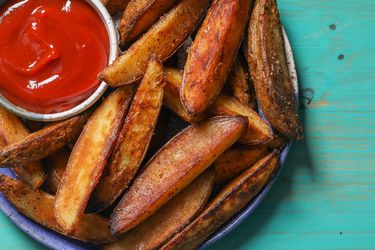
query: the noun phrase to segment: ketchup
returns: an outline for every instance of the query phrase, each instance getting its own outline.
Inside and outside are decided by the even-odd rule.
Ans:
[[[85,0],[11,0],[0,6],[0,92],[8,100],[14,104],[29,111],[41,113],[51,113],[65,111],[82,102],[94,92],[100,83],[96,75],[107,65],[109,53],[109,41],[106,29],[98,13]]]

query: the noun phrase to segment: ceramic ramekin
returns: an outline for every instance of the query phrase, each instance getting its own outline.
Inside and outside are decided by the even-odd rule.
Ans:
[[[47,114],[37,113],[29,111],[17,106],[9,101],[0,93],[0,105],[12,112],[22,117],[30,120],[43,121],[56,121],[65,119],[71,117],[80,113],[84,111],[90,107],[103,95],[106,90],[108,86],[105,82],[101,82],[95,92],[89,97],[84,101],[76,106],[68,110],[62,112]],[[100,0],[86,0],[97,12],[102,20],[106,28],[108,35],[110,49],[109,50],[109,56],[108,65],[112,63],[117,57],[119,52],[117,32],[113,21],[109,13]],[[5,2],[6,1],[0,1],[0,5]]]

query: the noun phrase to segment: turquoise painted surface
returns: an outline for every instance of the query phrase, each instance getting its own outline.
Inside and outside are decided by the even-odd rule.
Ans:
[[[304,98],[300,113],[304,121],[306,138],[305,142],[294,144],[284,170],[265,201],[248,220],[220,242],[213,246],[209,250],[244,249],[274,249],[278,250],[309,249],[333,250],[338,249],[375,249],[375,103],[373,99],[375,92],[375,0],[327,0],[323,1],[289,0],[278,0],[283,23],[289,35],[296,58],[302,95],[312,99],[310,104]],[[0,213],[0,249],[43,249],[36,243],[10,223],[4,216]]]

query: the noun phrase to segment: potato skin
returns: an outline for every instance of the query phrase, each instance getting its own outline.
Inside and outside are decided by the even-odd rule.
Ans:
[[[220,92],[228,75],[244,33],[250,12],[250,6],[253,1],[245,0],[214,0],[209,9],[207,15],[202,24],[192,45],[189,50],[187,61],[185,66],[182,86],[181,91],[181,101],[186,110],[191,114],[197,114],[206,110]]]
[[[160,249],[165,250],[169,250],[174,249],[185,250],[195,249],[200,245],[213,233],[222,225],[228,221],[234,215],[238,212],[259,193],[262,189],[269,181],[275,173],[279,165],[279,151],[274,151],[264,158],[257,162],[254,166],[250,168],[230,183],[211,201],[206,209],[188,226],[181,232],[176,235],[166,244]]]
[[[0,166],[7,167],[11,167],[15,165],[22,166],[41,159],[57,151],[75,138],[81,131],[83,126],[87,120],[88,114],[87,112],[82,114],[61,122],[45,127],[41,130],[30,134],[22,140],[9,145],[1,149],[0,150]]]
[[[99,77],[113,87],[122,85],[132,83],[140,79],[145,73],[149,59],[153,55],[162,62],[170,57],[180,46],[194,29],[204,14],[209,4],[210,0],[183,0],[173,8],[148,30],[143,36],[130,46],[128,50],[121,56],[117,58],[113,64],[108,66],[100,73]]]
[[[22,122],[20,118],[4,109],[0,106],[0,149],[8,145],[21,141],[30,134],[29,132]],[[37,161],[20,167],[12,166],[15,173],[33,189],[37,189],[41,186],[45,179],[46,175],[41,161]]]
[[[53,211],[55,200],[53,196],[40,190],[35,191],[31,189],[22,182],[11,178],[5,175],[0,174],[0,190],[12,205],[21,213],[40,224],[52,230],[62,234],[82,241],[96,243],[106,243],[114,240],[114,237],[110,233],[107,227],[108,220],[96,214],[88,214],[83,216],[82,222],[78,225],[77,230],[72,233],[66,232],[63,228],[59,226],[55,218]]]
[[[57,192],[54,210],[57,222],[65,231],[70,232],[74,231],[80,222],[90,196],[93,190],[97,184],[104,168],[111,153],[116,139],[120,130],[133,93],[133,86],[128,86],[118,89],[107,97],[92,115],[86,124],[83,131],[80,136],[73,149],[63,177]]]
[[[132,41],[144,32],[149,28],[166,12],[178,1],[176,0],[130,0],[124,12],[121,20],[119,29],[120,35],[120,44],[123,49],[126,44]]]
[[[247,50],[248,48],[248,62],[250,63],[251,75],[260,107],[273,128],[282,135],[290,139],[302,140],[302,128],[299,121],[297,111],[297,104],[286,61],[283,36],[276,3],[276,0],[256,0],[254,8],[250,19]]]
[[[139,249],[146,250],[157,249],[169,240],[174,235],[179,232],[194,219],[194,218],[205,206],[212,192],[214,176],[214,171],[210,167],[181,192],[162,207],[154,214],[116,241],[107,245],[103,246],[103,250],[127,250]]]
[[[132,181],[142,162],[148,149],[158,118],[160,110],[162,105],[164,88],[163,73],[163,68],[160,62],[154,60],[150,60],[148,68],[145,75],[140,84],[134,96],[123,126],[116,143],[115,148],[108,165],[105,169],[99,183],[94,190],[91,197],[89,205],[90,212],[102,210],[108,207],[119,197]]]
[[[241,117],[216,117],[210,119],[204,123],[191,126],[181,132],[168,142],[146,165],[143,172],[137,177],[112,214],[110,222],[110,228],[112,233],[117,236],[128,231],[146,219],[189,184],[212,163],[215,159],[235,142],[243,132],[246,126],[246,120]]]
[[[165,105],[184,120],[190,123],[195,123],[201,121],[210,116],[226,115],[235,116],[242,116],[248,119],[248,125],[246,130],[240,139],[242,143],[249,145],[256,145],[270,141],[273,137],[273,133],[270,126],[260,117],[258,113],[253,110],[247,105],[241,103],[233,97],[228,96],[224,94],[220,94],[212,104],[208,108],[207,112],[201,113],[195,116],[191,115],[187,112],[186,112],[178,98],[179,95],[178,90],[181,85],[182,76],[180,71],[170,68],[165,68],[165,74],[166,86],[164,100]]]

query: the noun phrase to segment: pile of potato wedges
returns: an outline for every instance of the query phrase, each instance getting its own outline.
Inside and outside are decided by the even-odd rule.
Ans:
[[[102,0],[112,16],[122,16],[119,26],[120,44],[123,52],[114,63],[106,67],[98,76],[111,87],[101,101],[85,112],[69,119],[49,124],[21,119],[0,107],[0,166],[13,169],[18,178],[14,179],[0,174],[0,190],[14,207],[26,216],[50,229],[70,237],[99,245],[104,249],[195,249],[243,208],[267,185],[278,169],[280,151],[290,140],[302,140],[302,130],[297,113],[297,102],[287,67],[282,30],[275,0]],[[176,121],[182,125],[178,131],[170,132]],[[182,60],[180,54],[186,55]]]

